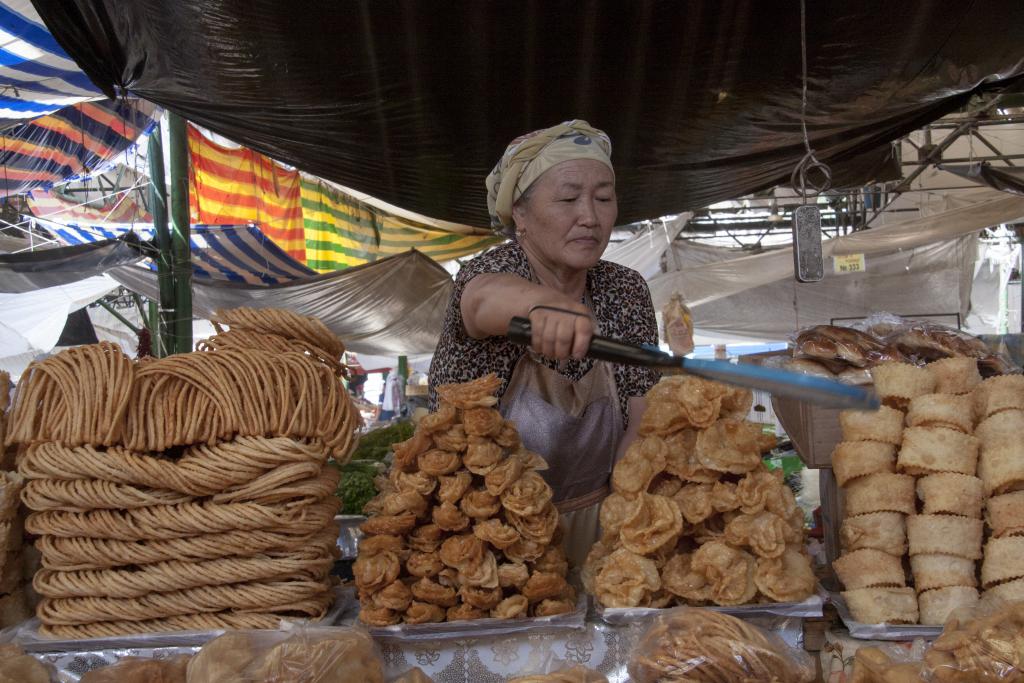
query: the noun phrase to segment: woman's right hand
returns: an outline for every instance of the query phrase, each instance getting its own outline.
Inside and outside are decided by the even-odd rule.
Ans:
[[[528,312],[532,330],[531,346],[532,350],[546,357],[558,360],[570,358],[580,359],[586,356],[595,327],[590,309],[582,303],[568,301],[534,305]]]

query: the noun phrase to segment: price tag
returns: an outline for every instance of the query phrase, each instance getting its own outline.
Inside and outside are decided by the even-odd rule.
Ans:
[[[855,254],[839,255],[833,256],[834,266],[834,272],[837,274],[847,274],[865,272],[866,270],[865,256],[862,254]]]

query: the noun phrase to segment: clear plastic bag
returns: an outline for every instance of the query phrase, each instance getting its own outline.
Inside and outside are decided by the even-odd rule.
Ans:
[[[428,676],[418,667],[414,667],[391,681],[390,683],[433,683],[432,679]]]
[[[883,312],[874,314],[851,326],[855,329],[875,337],[899,352],[909,361],[921,365],[944,358],[955,357],[972,357],[977,359],[982,376],[1019,373],[1021,369],[1005,354],[991,348],[982,340],[959,329],[926,320],[909,320],[893,314]]]
[[[548,673],[522,676],[511,679],[508,683],[608,683],[607,677],[598,672],[580,665],[562,668]]]
[[[186,683],[187,667],[191,658],[187,655],[164,659],[125,658],[110,666],[95,669],[84,674],[79,683]]]
[[[637,644],[628,666],[629,675],[637,683],[651,683],[674,680],[684,680],[697,682],[728,681],[742,682],[773,681],[780,683],[808,683],[814,679],[815,671],[811,658],[804,652],[790,647],[776,635],[729,615],[700,608],[681,607],[668,611],[655,619]]]
[[[818,325],[800,330],[793,339],[795,358],[812,359],[824,365],[836,374],[851,368],[866,368],[887,361],[901,361],[906,359],[902,353],[889,343],[869,333],[854,328],[828,325]]]
[[[926,680],[942,683],[963,683],[979,681],[1024,681],[1024,603],[999,604],[983,602],[975,617],[971,618],[954,615],[947,623],[942,634],[924,655]]]
[[[227,633],[205,645],[193,658],[188,667],[188,683],[263,683],[267,681],[285,681],[300,680],[310,683],[384,683],[382,665],[375,652],[372,638],[365,630],[354,628],[297,628],[291,631],[236,631]]]
[[[693,331],[693,319],[691,311],[684,302],[682,297],[678,292],[671,296],[669,303],[663,308],[664,338],[673,354],[682,356],[692,352],[694,348]]]
[[[855,322],[850,325],[851,328],[864,332],[878,339],[886,339],[891,335],[902,330],[909,325],[908,321],[900,316],[885,311],[874,313],[863,319]]]
[[[855,653],[853,669],[850,679],[851,683],[909,683],[922,680],[923,655],[925,650],[925,642],[919,638],[909,647],[892,644],[885,644],[858,648]]]
[[[0,645],[0,683],[50,683],[53,671],[53,667],[40,662],[31,656],[26,654],[20,647],[12,644]]]
[[[817,592],[800,602],[777,603],[773,602],[726,607],[716,606],[704,608],[713,611],[720,612],[740,618],[767,617],[806,618],[822,618],[826,594],[819,586]],[[639,607],[631,608],[607,608],[597,603],[595,610],[596,615],[606,623],[613,625],[625,625],[639,620],[657,617],[670,611],[672,609]]]
[[[911,359],[921,364],[949,357],[972,357],[978,360],[979,370],[983,377],[1007,374],[1020,373],[1021,369],[1008,358],[992,350],[981,340],[957,329],[933,323],[923,322],[910,324],[905,328],[895,332],[886,339]]]
[[[555,648],[550,648],[545,650],[534,649],[530,656],[517,671],[513,671],[507,683],[608,683],[608,677],[601,673],[581,663],[568,660],[559,654]]]

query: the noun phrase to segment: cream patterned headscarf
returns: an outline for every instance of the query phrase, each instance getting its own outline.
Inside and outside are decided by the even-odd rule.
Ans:
[[[512,141],[486,180],[488,208],[493,229],[509,229],[513,227],[512,206],[537,178],[556,164],[574,159],[593,159],[606,164],[615,176],[611,160],[611,141],[603,131],[592,127],[584,120],[571,120],[549,128],[531,132]]]

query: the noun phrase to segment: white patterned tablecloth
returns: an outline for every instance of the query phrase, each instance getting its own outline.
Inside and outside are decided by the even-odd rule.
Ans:
[[[567,666],[581,664],[605,674],[611,683],[622,683],[629,679],[624,669],[632,647],[643,630],[641,624],[625,627],[589,622],[581,629],[438,641],[378,641],[387,677],[391,678],[413,667],[419,667],[437,683],[501,683],[517,676],[550,671]]]
[[[611,683],[625,683],[630,680],[626,668],[634,647],[646,629],[648,621],[612,626],[591,617],[581,629],[446,640],[377,640],[388,680],[414,667],[419,667],[437,683],[502,683],[517,676],[549,672],[579,664],[603,673]],[[795,647],[803,647],[802,621],[798,618],[750,619],[773,632]]]
[[[513,634],[451,639],[377,639],[377,646],[385,668],[385,680],[390,680],[414,667],[419,667],[437,683],[502,683],[517,676],[549,672],[580,664],[605,674],[611,683],[625,683],[630,680],[626,668],[633,649],[648,625],[646,621],[611,626],[592,617],[581,628],[540,630]],[[163,658],[198,651],[198,646],[186,647],[122,648],[94,651],[34,653],[36,657],[56,666],[60,683],[77,683],[86,671],[110,665],[125,657]],[[751,619],[779,635],[793,646],[802,647],[802,622],[798,618]],[[344,614],[337,622],[338,627],[351,624],[355,614]]]

